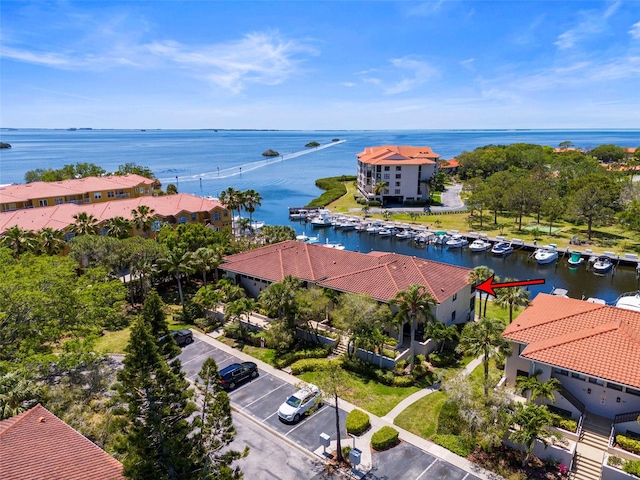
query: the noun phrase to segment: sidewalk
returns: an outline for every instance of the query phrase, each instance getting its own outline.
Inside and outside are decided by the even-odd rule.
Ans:
[[[457,455],[444,448],[394,425],[393,422],[367,412],[370,417],[371,428],[361,436],[355,438],[355,445],[361,452],[361,463],[358,470],[362,478],[373,467],[372,449],[370,447],[371,436],[383,426],[390,426],[399,431],[399,438],[425,451],[458,467],[465,471],[485,480],[494,480],[500,478],[495,474],[483,469],[464,458]],[[296,377],[229,346],[215,339],[216,333],[203,334],[194,330],[193,336],[245,361],[251,361],[257,364],[260,369],[295,386],[299,381]],[[340,398],[339,407],[348,412],[357,409],[364,410]],[[353,438],[349,437],[340,439],[342,446],[353,446],[354,442]],[[303,448],[273,430],[271,430],[289,444],[298,449]],[[470,371],[482,360],[476,359],[464,368]],[[316,456],[324,459],[323,448],[321,447],[313,452]],[[336,443],[334,440],[327,450],[331,451],[335,449]],[[261,424],[265,429],[270,427]],[[477,362],[472,368],[472,363]],[[417,398],[408,403],[413,403]]]

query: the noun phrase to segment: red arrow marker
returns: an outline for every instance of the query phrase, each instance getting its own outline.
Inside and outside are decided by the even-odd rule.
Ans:
[[[493,296],[496,296],[494,289],[499,288],[513,287],[522,286],[542,284],[546,283],[544,279],[539,279],[523,281],[517,281],[501,283],[493,283],[494,277],[493,275],[488,279],[475,287],[476,289]]]

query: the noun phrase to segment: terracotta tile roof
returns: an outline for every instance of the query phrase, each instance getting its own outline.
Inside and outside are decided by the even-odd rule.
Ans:
[[[7,203],[11,200],[20,201],[26,201],[31,199],[57,197],[73,195],[80,195],[90,192],[113,190],[136,187],[141,184],[152,185],[155,181],[139,175],[133,174],[121,175],[123,176],[116,175],[101,177],[90,177],[78,179],[72,179],[55,182],[34,182],[26,184],[22,184],[8,185],[0,188],[0,197],[3,203]]]
[[[306,281],[314,282],[323,287],[347,292],[368,294],[381,301],[387,301],[393,298],[399,290],[404,290],[412,284],[423,284],[437,301],[441,302],[469,285],[468,280],[470,269],[393,253],[375,252],[368,254],[330,249],[322,246],[295,241],[286,241],[280,243],[226,257],[220,268],[226,270],[275,282],[283,280],[285,276],[290,275]]]
[[[528,345],[521,354],[522,357],[638,388],[640,388],[640,313],[628,310],[545,294],[539,294],[527,308],[504,330],[503,337]]]
[[[0,479],[5,480],[21,480],[28,478],[43,480],[123,480],[122,464],[40,405],[38,405],[28,411],[6,420],[0,422]]]
[[[440,160],[438,162],[439,168],[442,169],[449,169],[458,168],[459,166],[459,162],[456,158],[452,158],[454,159]]]
[[[70,203],[46,207],[18,210],[0,213],[0,234],[15,225],[24,229],[38,231],[48,227],[58,230],[62,230],[76,221],[72,217],[82,211],[92,215],[101,221],[120,216],[128,219],[132,218],[131,211],[143,205],[155,210],[155,214],[164,217],[177,216],[183,212],[190,213],[210,211],[217,207],[225,208],[220,202],[188,194],[175,194],[177,195],[153,196],[148,196],[90,204],[77,205]]]
[[[357,155],[359,161],[364,163],[378,165],[383,165],[404,164],[411,165],[434,164],[441,156],[432,151],[430,147],[392,146],[378,146],[376,147],[368,147],[362,152]]]

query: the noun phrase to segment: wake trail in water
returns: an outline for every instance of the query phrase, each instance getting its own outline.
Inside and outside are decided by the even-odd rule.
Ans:
[[[274,157],[268,157],[264,160],[246,163],[241,165],[218,170],[211,172],[206,172],[195,175],[179,176],[179,182],[187,182],[203,180],[221,179],[230,178],[236,176],[275,164],[275,163],[287,161],[301,156],[319,151],[345,142],[347,140],[340,140],[335,142],[331,142],[320,146]],[[176,177],[167,177],[159,179],[161,183],[168,183],[174,181]]]

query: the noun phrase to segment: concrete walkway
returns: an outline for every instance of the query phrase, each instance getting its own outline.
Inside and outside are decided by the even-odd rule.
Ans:
[[[399,438],[455,466],[484,480],[494,480],[502,478],[492,473],[442,447],[394,425],[393,422],[367,412],[370,417],[371,427],[368,431],[355,439],[355,446],[362,452],[358,476],[363,477],[373,466],[372,450],[370,446],[371,438],[374,433],[384,426],[390,426],[399,431]],[[206,342],[244,361],[250,361],[256,363],[259,369],[291,384],[295,385],[299,383],[298,378],[249,355],[233,348],[215,339],[218,334],[213,332],[206,335],[194,330],[193,333],[195,338]],[[339,407],[348,412],[357,409],[364,410],[340,398]],[[353,446],[354,438],[349,437],[340,439],[342,446]],[[274,434],[280,437],[293,447],[299,449],[303,448],[273,430]],[[473,370],[472,364],[478,365],[481,359],[476,359],[465,367],[465,372]],[[313,453],[324,459],[323,448],[321,447]],[[335,449],[335,440],[327,450]],[[262,422],[261,427],[270,428]]]

